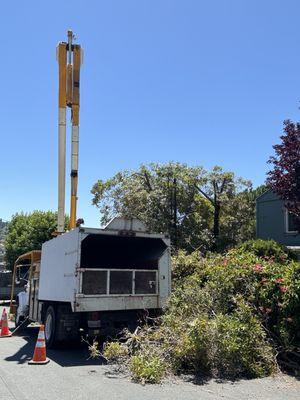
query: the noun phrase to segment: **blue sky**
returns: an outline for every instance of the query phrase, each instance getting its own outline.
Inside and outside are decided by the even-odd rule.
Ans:
[[[272,153],[272,145],[278,141],[284,119],[299,120],[300,76],[300,36],[299,25],[300,1],[259,0],[169,0],[55,1],[50,2],[36,1],[2,2],[0,20],[1,54],[1,81],[0,104],[1,114],[0,201],[0,217],[8,220],[13,213],[22,211],[57,209],[57,65],[55,57],[56,44],[65,39],[67,29],[72,28],[85,51],[81,80],[80,163],[79,172],[79,213],[89,226],[99,226],[99,212],[91,203],[90,189],[98,178],[106,179],[121,169],[132,169],[151,161],[164,162],[172,160],[209,168],[217,164],[259,185],[264,182],[268,158]],[[67,209],[69,206],[69,186],[67,192]]]

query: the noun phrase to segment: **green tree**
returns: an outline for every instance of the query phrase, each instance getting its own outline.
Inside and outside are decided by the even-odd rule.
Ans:
[[[7,222],[3,221],[0,217],[0,242],[5,236],[5,232],[7,224]]]
[[[7,226],[5,240],[5,259],[8,269],[12,269],[15,261],[20,255],[28,251],[41,249],[42,244],[53,237],[52,234],[56,230],[57,222],[57,214],[50,211],[45,212],[43,211],[35,211],[31,213],[23,213],[23,212],[15,214]]]
[[[256,198],[266,191],[268,189],[264,184],[255,189],[249,188],[236,194],[225,206],[221,218],[221,231],[220,238],[221,246],[226,247],[226,245],[233,245],[238,244],[250,239],[254,239],[256,236]]]
[[[231,211],[235,212],[236,207],[244,211],[244,210],[240,205],[241,196],[237,196],[243,191],[251,190],[252,186],[251,182],[240,178],[236,178],[233,172],[225,172],[220,166],[215,166],[211,172],[206,172],[203,177],[202,181],[198,183],[196,181],[195,185],[201,195],[202,194],[210,203],[213,210],[213,226],[212,230],[214,239],[214,244],[213,248],[216,249],[222,247],[222,237],[227,236],[227,232],[223,228],[223,235],[221,235],[221,230],[220,226],[221,222],[221,218],[225,216]],[[237,203],[235,208],[234,203]]]
[[[171,162],[167,164],[160,164],[152,163],[148,165],[143,165],[136,171],[122,171],[106,181],[98,180],[92,189],[93,202],[100,210],[102,224],[106,224],[114,215],[121,215],[125,217],[136,217],[144,221],[148,228],[152,231],[169,233],[175,249],[181,247],[191,249],[200,248],[204,250],[210,246],[211,237],[209,228],[210,212],[210,205],[199,193],[193,182],[199,182],[204,171],[201,167],[190,167],[185,164]]]
[[[197,249],[203,251],[220,248],[224,244],[236,244],[236,233],[240,228],[246,232],[239,236],[247,239],[253,238],[252,234],[247,235],[244,225],[254,224],[254,204],[247,202],[249,196],[242,198],[243,202],[239,205],[238,196],[244,191],[251,192],[251,183],[240,178],[236,178],[232,172],[224,172],[220,167],[216,167],[210,172],[205,171],[202,167],[191,167],[184,164],[171,162],[166,164],[152,163],[148,165],[143,165],[136,171],[124,171],[118,173],[106,181],[100,180],[92,187],[93,203],[100,209],[101,221],[105,225],[115,214],[127,217],[136,217],[144,221],[150,230],[169,233],[175,249],[182,248],[189,251]],[[240,212],[240,222],[235,224],[229,223],[230,215],[234,216],[238,204]],[[226,241],[220,239],[228,235],[230,230],[230,238]]]

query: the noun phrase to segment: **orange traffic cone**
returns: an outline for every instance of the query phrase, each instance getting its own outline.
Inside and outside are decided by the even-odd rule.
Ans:
[[[3,337],[8,337],[12,336],[12,332],[9,330],[8,325],[8,319],[6,311],[6,309],[4,308],[1,319],[1,329],[0,338]]]
[[[0,322],[0,330],[2,326],[2,320],[4,313],[4,308],[3,310]]]
[[[46,364],[50,361],[46,356],[45,334],[44,331],[44,325],[41,325],[40,328],[35,348],[34,353],[32,360],[27,363],[29,364]]]

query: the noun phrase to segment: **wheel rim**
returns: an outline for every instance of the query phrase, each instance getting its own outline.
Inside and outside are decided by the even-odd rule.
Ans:
[[[53,319],[51,314],[49,313],[47,316],[45,324],[45,337],[47,341],[49,341],[51,337],[52,333],[53,323]]]

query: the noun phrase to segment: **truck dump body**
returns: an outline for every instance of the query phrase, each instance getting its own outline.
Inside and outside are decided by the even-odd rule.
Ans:
[[[72,310],[76,312],[91,311],[135,310],[140,309],[155,309],[163,307],[170,293],[170,261],[169,240],[165,235],[155,234],[139,231],[115,229],[118,225],[103,229],[77,228],[47,242],[43,245],[41,263],[39,291],[38,297],[39,301],[67,302],[71,304]]]
[[[82,241],[81,248],[81,267],[86,270],[83,274],[82,293],[87,295],[96,294],[124,295],[143,294],[157,294],[157,275],[159,260],[167,247],[161,239],[140,237],[128,237],[105,235],[90,234]]]

